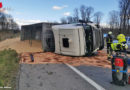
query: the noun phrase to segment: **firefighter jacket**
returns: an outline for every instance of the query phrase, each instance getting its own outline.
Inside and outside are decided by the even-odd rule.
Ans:
[[[106,38],[106,42],[109,44],[111,44],[113,42],[113,38],[111,34],[110,36],[109,33]]]
[[[127,49],[129,47],[127,46],[129,45],[125,44],[119,42],[117,43],[112,43],[111,46],[112,50],[115,51],[123,51]]]

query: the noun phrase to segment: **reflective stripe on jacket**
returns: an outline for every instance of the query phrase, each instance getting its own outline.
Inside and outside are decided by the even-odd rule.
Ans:
[[[119,43],[113,43],[112,42],[111,47],[113,51],[119,50],[123,50],[128,48],[128,45],[127,44]]]

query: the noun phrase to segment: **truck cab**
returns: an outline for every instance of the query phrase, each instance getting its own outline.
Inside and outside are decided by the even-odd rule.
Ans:
[[[55,44],[55,53],[66,55],[75,56],[82,56],[89,55],[96,51],[100,49],[103,49],[104,45],[104,41],[103,36],[101,29],[96,26],[95,24],[91,23],[77,23],[73,24],[69,24],[57,25],[52,26],[53,34],[54,32]]]

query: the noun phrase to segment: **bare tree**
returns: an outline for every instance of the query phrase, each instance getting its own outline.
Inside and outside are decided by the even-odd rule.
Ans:
[[[81,5],[80,9],[81,17],[82,20],[86,21],[86,6],[85,5]]]
[[[130,0],[121,0],[119,1],[120,13],[120,20],[121,18],[120,27],[122,32],[124,32],[125,30],[126,34],[129,30],[129,22],[130,8]],[[127,32],[126,33],[126,31],[127,31]]]
[[[90,6],[88,8],[87,6],[85,11],[86,15],[86,21],[90,21],[91,20],[91,16],[94,11],[94,8]]]
[[[14,21],[12,16],[8,14],[6,14],[2,12],[0,12],[0,24],[1,30],[10,30],[10,29],[14,30],[18,30],[19,28],[18,24]]]
[[[77,23],[79,20],[79,13],[78,8],[75,8],[74,11],[74,17],[73,18],[75,23]]]
[[[119,12],[114,10],[110,12],[109,13],[109,23],[110,27],[112,30],[115,29],[119,29],[120,21]]]
[[[13,30],[18,30],[19,28],[17,23],[15,22],[13,22],[12,27]]]
[[[74,18],[72,16],[68,16],[67,19],[67,23],[69,24],[74,23]]]
[[[83,4],[80,8],[80,11],[82,20],[86,21],[90,21],[91,20],[91,16],[94,11],[94,8],[90,6],[88,7],[87,7],[84,5]]]
[[[3,30],[5,30],[6,23],[7,21],[6,22],[6,18],[1,12],[0,14],[2,14],[0,18],[0,23],[2,31]]]
[[[94,15],[94,21],[97,25],[101,25],[100,24],[103,14],[102,12],[96,12]]]
[[[66,18],[62,17],[64,18],[61,18],[61,23],[63,24],[67,24],[67,22]]]

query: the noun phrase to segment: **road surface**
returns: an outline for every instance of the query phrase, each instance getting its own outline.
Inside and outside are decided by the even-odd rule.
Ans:
[[[87,81],[74,71],[71,68],[64,64],[34,64],[36,65],[30,64],[21,64],[20,74],[19,81],[19,85],[18,90],[97,90],[91,83]],[[112,80],[111,75],[111,70],[106,68],[97,67],[91,66],[79,66],[77,67],[73,67],[75,68],[85,75],[91,79],[96,83],[102,87],[107,90],[130,90],[130,85],[128,85],[124,87],[122,87],[110,84],[111,80]]]
[[[121,86],[117,86],[109,83],[113,80],[112,79],[111,69],[98,67],[90,66],[80,66],[76,67],[76,68],[86,75],[97,83],[103,87],[107,90],[130,90],[130,85],[127,85],[123,87]]]
[[[20,77],[19,84],[19,90],[95,90],[97,89],[83,79],[77,74],[68,67],[66,65],[62,64],[38,64],[34,65],[28,64],[22,64],[21,67]]]

